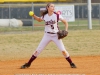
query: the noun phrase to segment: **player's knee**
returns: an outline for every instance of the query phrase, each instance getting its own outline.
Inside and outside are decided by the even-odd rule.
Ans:
[[[33,55],[36,56],[38,56],[39,52],[37,51],[35,51]]]
[[[62,51],[62,54],[65,56],[63,57],[68,57],[69,55],[66,51]]]
[[[67,56],[67,53],[64,51],[62,51],[62,54],[65,56]]]

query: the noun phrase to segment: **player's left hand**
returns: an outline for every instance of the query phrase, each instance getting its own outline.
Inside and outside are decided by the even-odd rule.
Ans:
[[[33,16],[34,14],[34,12],[33,11],[29,11],[29,16]]]
[[[61,39],[67,36],[68,35],[68,31],[64,30],[60,30],[58,33],[57,31],[58,39]]]

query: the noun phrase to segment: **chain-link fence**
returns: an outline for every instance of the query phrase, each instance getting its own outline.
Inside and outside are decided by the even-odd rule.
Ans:
[[[17,29],[22,30],[32,30],[36,28],[37,30],[37,26],[41,31],[41,25],[42,27],[44,26],[43,23],[40,23],[32,19],[33,18],[29,16],[28,13],[30,10],[34,10],[35,14],[38,16],[40,16],[40,9],[41,7],[45,7],[45,4],[40,4],[42,3],[38,4],[29,3],[27,4],[0,4],[0,26],[1,24],[0,29],[0,31],[4,29],[7,30],[7,29],[10,30],[14,29],[17,30]],[[75,22],[69,22],[69,26],[88,26],[88,16],[87,11],[88,11],[87,7],[87,3],[84,3],[80,4],[71,4],[74,5],[75,15]],[[93,26],[99,26],[100,24],[100,4],[92,4],[92,22]],[[61,5],[68,5],[66,4],[59,4]],[[55,4],[55,6],[58,5],[58,4]],[[4,25],[5,27],[2,26]],[[5,25],[6,24],[8,25]],[[18,28],[15,28],[16,27]]]

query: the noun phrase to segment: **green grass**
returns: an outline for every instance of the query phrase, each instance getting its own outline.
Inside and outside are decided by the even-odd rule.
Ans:
[[[69,22],[69,25],[78,26],[84,26],[82,25],[87,26],[88,24],[88,19],[82,19],[78,18],[80,19],[75,19],[75,22]],[[95,25],[100,25],[100,20],[98,19],[92,19],[92,24]],[[44,22],[40,22],[34,21],[34,24],[44,25]],[[60,25],[64,24],[60,22],[59,22]]]
[[[34,20],[34,26],[29,26],[15,27],[0,27],[0,32],[11,32],[16,31],[14,32],[19,31],[21,31],[19,32],[24,31],[43,31],[44,29],[44,22],[38,22]],[[88,21],[85,19],[76,19],[75,22],[71,22],[67,23],[69,24],[69,30],[87,30],[88,28]],[[92,19],[92,22],[93,30],[96,30],[100,29],[100,24],[99,23],[100,21],[97,19]],[[58,24],[60,28],[60,29],[64,29],[64,24],[61,22],[58,23]]]
[[[44,30],[44,26],[43,25],[41,26],[33,26],[35,27],[29,26],[25,26],[14,28],[16,27],[0,27],[0,32],[17,32],[30,31],[43,31]],[[81,26],[70,26],[70,24],[68,29],[71,30],[88,30],[89,29],[88,26],[83,26],[85,25]],[[100,30],[100,26],[98,25],[93,25],[92,28],[94,30]],[[61,30],[65,28],[64,25],[60,25],[59,23],[59,27]]]
[[[88,19],[79,19],[81,18],[77,19],[76,18],[75,22],[69,22],[69,25],[73,25],[80,26],[84,26],[82,25],[87,26],[88,24]],[[100,20],[98,19],[92,19],[92,23],[93,27],[95,25],[100,25]]]

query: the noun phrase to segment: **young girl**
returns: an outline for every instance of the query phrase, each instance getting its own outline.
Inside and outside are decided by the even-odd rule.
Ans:
[[[34,14],[34,13],[29,16],[31,16],[35,19],[40,22],[43,21],[45,21],[45,31],[43,32],[45,32],[43,37],[39,45],[36,50],[33,54],[29,61],[23,65],[22,64],[21,69],[24,69],[30,67],[31,64],[37,57],[46,46],[49,42],[53,41],[57,46],[64,56],[65,58],[69,63],[71,67],[72,68],[76,68],[75,64],[73,63],[70,57],[68,52],[66,50],[62,41],[62,39],[58,39],[57,32],[59,31],[58,24],[57,26],[58,19],[62,22],[63,22],[65,26],[65,30],[68,31],[68,24],[64,18],[60,15],[58,15],[58,14],[54,12],[55,8],[54,4],[52,3],[48,3],[46,7],[46,11],[42,14],[42,17],[39,17]],[[30,12],[29,13],[29,14],[33,12],[32,11]]]

